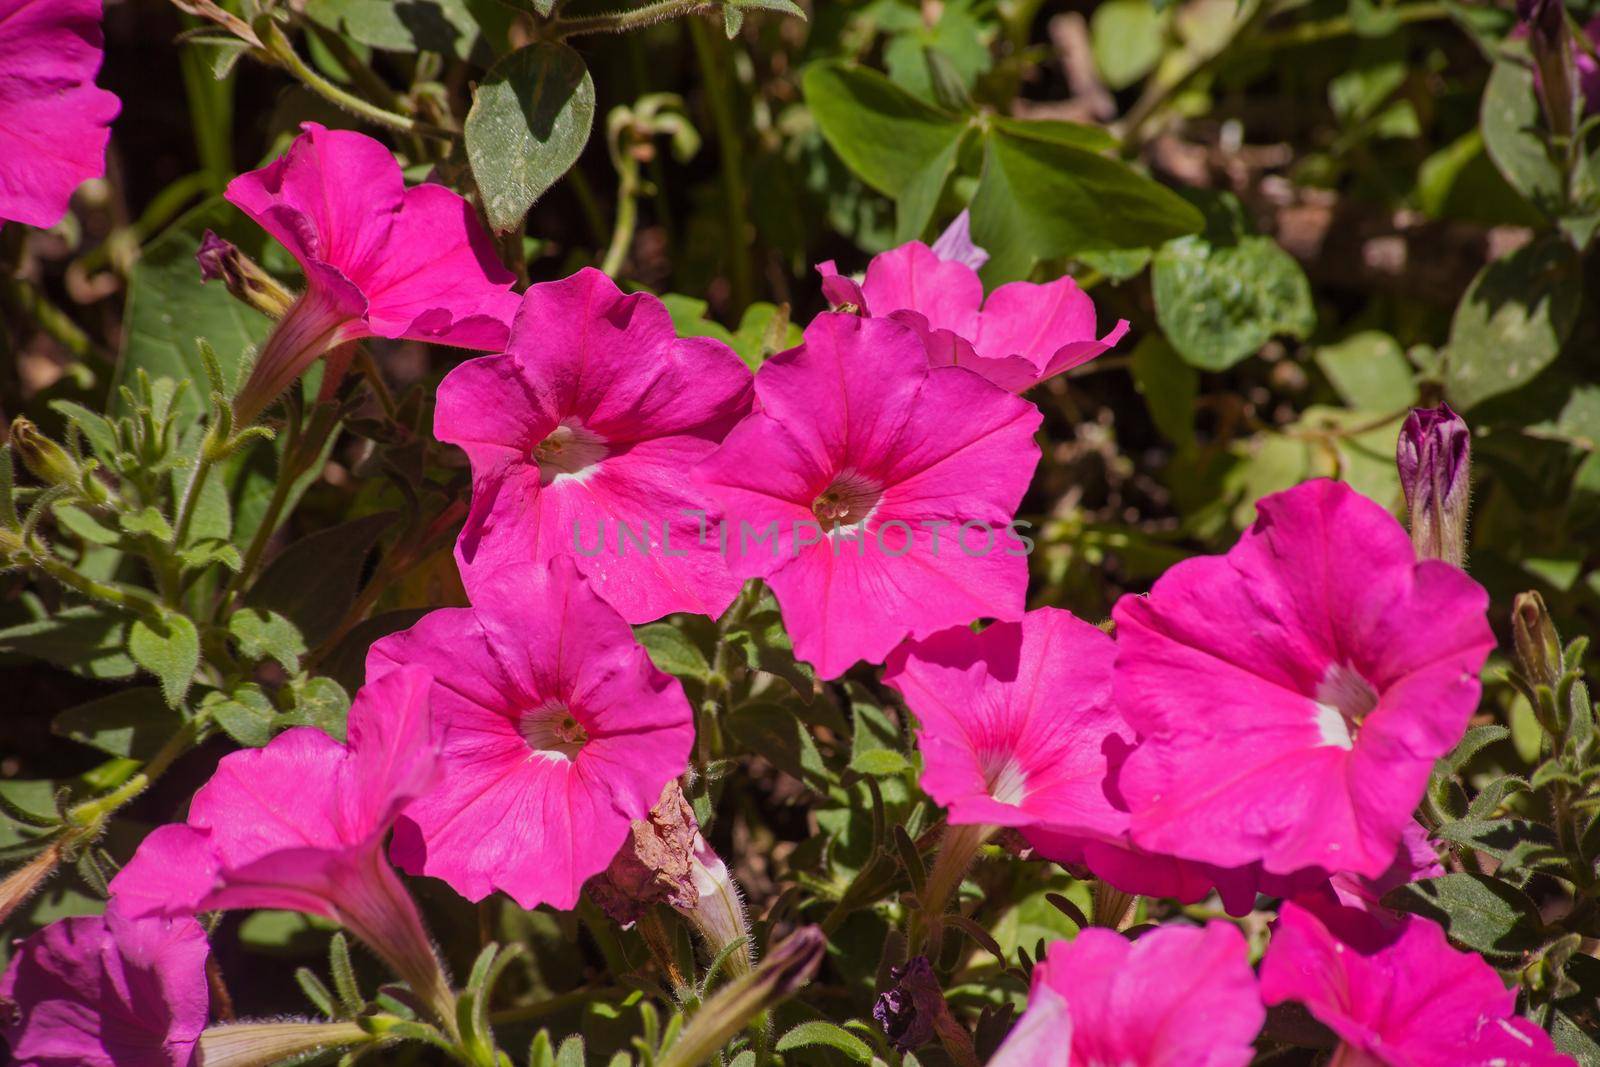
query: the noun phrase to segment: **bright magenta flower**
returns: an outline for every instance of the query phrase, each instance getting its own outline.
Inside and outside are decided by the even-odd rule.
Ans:
[[[432,704],[436,720],[447,722],[442,775],[436,787],[412,803],[397,827],[391,855],[405,870],[441,878],[471,901],[502,889],[528,909],[544,903],[567,910],[576,904],[583,882],[606,868],[623,843],[634,820],[645,818],[667,782],[685,771],[694,739],[693,713],[678,681],[657,670],[620,615],[596,595],[568,560],[558,558],[548,567],[504,568],[476,592],[474,608],[435,610],[407,631],[381,639],[368,653],[367,676],[378,679],[406,665],[422,664],[436,673]]]
[[[774,590],[798,657],[813,664],[823,677],[836,677],[858,660],[878,663],[908,634],[917,638],[982,617],[1017,619],[1023,614],[1027,548],[1011,523],[1040,456],[1032,435],[1042,420],[1037,409],[962,367],[929,367],[925,347],[914,330],[892,320],[823,313],[807,327],[803,345],[765,361],[755,379],[758,406],[694,472],[725,513],[727,554],[735,574],[764,577]]]
[[[312,726],[286,730],[264,747],[228,754],[191,802],[187,824],[166,825],[151,833],[112,883],[113,908],[131,916],[192,914],[211,910],[269,908],[300,911],[338,921],[381,956],[424,997],[432,996],[438,969],[416,907],[383,855],[383,842],[401,809],[431,786],[438,774],[441,722],[429,714],[430,675],[414,667],[371,681],[359,691],[350,710],[347,747]]]
[[[1243,1067],[1254,1058],[1252,1044],[1266,1018],[1242,933],[1229,923],[1211,922],[1204,928],[1169,926],[1150,931],[1134,941],[1103,927],[1082,930],[1072,942],[1055,942],[1034,969],[1029,1004],[1017,1026],[988,1064],[992,1067]]]
[[[482,350],[502,347],[519,300],[509,289],[515,278],[496,258],[491,239],[466,201],[442,185],[428,183],[406,188],[398,162],[383,144],[362,134],[308,123],[285,155],[262,169],[241,175],[230,183],[225,196],[292,252],[305,272],[306,290],[265,343],[236,404],[240,420],[250,421],[321,355],[339,344],[367,337],[407,338]]]
[[[0,0],[0,223],[8,219],[39,227],[52,226],[66,214],[72,192],[84,181],[103,175],[110,124],[121,108],[117,97],[93,84],[103,58],[102,0]]]
[[[558,556],[571,558],[597,591],[631,623],[646,622],[676,611],[719,616],[738,593],[741,582],[730,573],[714,532],[706,498],[690,484],[687,473],[750,408],[751,375],[733,351],[713,339],[678,339],[664,304],[646,293],[623,295],[606,275],[587,267],[567,279],[533,286],[525,295],[505,354],[472,359],[453,370],[440,386],[434,429],[440,440],[460,445],[472,461],[474,480],[472,509],[457,546],[457,557],[468,591],[499,580],[499,567],[520,562],[547,563]]]
[[[1334,1030],[1345,1044],[1334,1060],[1343,1067],[1575,1067],[1575,1060],[1556,1051],[1549,1036],[1529,1021],[1514,1017],[1516,995],[1481,957],[1452,948],[1437,923],[1413,915],[1397,926],[1361,910],[1327,904],[1312,910],[1290,902],[1282,910],[1261,968],[1261,993],[1267,1005],[1293,1001],[1304,1004],[1316,1018]]]
[[[20,942],[0,983],[0,1032],[9,1044],[15,1067],[187,1067],[209,1015],[209,989],[204,969],[208,948],[204,931],[192,917],[131,919],[114,914],[59,920]]]
[[[1015,282],[1002,285],[986,298],[977,272],[989,255],[971,242],[968,215],[964,210],[932,248],[916,240],[872,258],[861,285],[838,275],[832,261],[819,264],[825,294],[835,306],[852,305],[864,314],[894,317],[911,325],[927,339],[930,359],[935,365],[954,364],[969,367],[1010,391],[1019,392],[1093,359],[1115,345],[1126,333],[1130,324],[1122,319],[1103,337],[1097,337],[1094,301],[1068,275],[1046,284]]]
[[[1380,877],[1394,860],[1435,761],[1459,740],[1478,701],[1480,669],[1495,641],[1486,620],[1487,594],[1458,568],[1433,560],[1418,562],[1405,531],[1387,511],[1341,484],[1317,480],[1260,501],[1258,521],[1227,555],[1186,560],[1165,573],[1148,597],[1126,596],[1118,603],[1115,694],[1119,710],[1141,737],[1118,776],[1121,792],[1132,813],[1132,840],[1147,850],[1234,869],[1260,862],[1266,874],[1289,875],[1312,868]]]
[[[1115,838],[1126,832],[1127,814],[1114,807],[1107,793],[1107,751],[1125,743],[1129,732],[1112,707],[1111,686],[1115,644],[1104,632],[1061,609],[1043,608],[1027,613],[1020,622],[996,622],[978,634],[963,625],[899,646],[889,657],[883,681],[900,692],[918,719],[917,743],[924,759],[921,787],[948,810],[949,823],[1020,827],[1025,834],[1043,824],[1061,834]]]

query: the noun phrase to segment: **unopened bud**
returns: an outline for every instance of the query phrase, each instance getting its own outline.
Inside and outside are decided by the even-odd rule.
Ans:
[[[1534,65],[1536,90],[1552,133],[1563,139],[1572,135],[1582,105],[1576,47],[1562,0],[1518,0],[1518,16],[1526,26]]]
[[[18,416],[12,422],[10,432],[11,443],[26,469],[41,481],[51,485],[64,485],[77,488],[82,486],[83,474],[79,465],[65,449],[41,433],[32,421],[23,416]]]
[[[221,280],[233,296],[273,319],[283,318],[294,299],[293,294],[234,245],[207,229],[195,257],[204,281]]]
[[[1470,432],[1465,422],[1445,404],[1432,408],[1412,409],[1399,434],[1396,457],[1401,484],[1407,502],[1413,543],[1420,558],[1439,559],[1460,567],[1465,559],[1470,487]]]
[[[751,971],[732,981],[703,1003],[677,1040],[657,1061],[659,1067],[696,1067],[712,1060],[725,1045],[761,1014],[775,1007],[810,983],[820,968],[826,949],[826,935],[815,925],[801,928],[770,949],[765,959]]]
[[[271,1023],[242,1023],[209,1027],[200,1035],[197,1067],[266,1067],[292,1058],[297,1062],[313,1054],[374,1041],[374,1036],[354,1022],[275,1022]]]
[[[1533,685],[1555,689],[1564,671],[1562,648],[1559,635],[1540,594],[1534,590],[1517,595],[1513,603],[1512,623],[1515,654],[1520,672]]]

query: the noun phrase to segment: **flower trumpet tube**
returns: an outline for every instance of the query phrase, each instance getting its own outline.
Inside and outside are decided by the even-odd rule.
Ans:
[[[367,1043],[376,1039],[373,1035],[354,1022],[292,1022],[248,1022],[211,1027],[202,1032],[199,1039],[196,1067],[268,1067],[286,1060]]]

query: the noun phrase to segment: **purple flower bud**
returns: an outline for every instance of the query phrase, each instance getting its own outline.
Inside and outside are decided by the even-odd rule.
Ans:
[[[201,243],[195,255],[203,281],[212,281],[224,279],[226,275],[225,262],[228,256],[237,254],[237,247],[208,228],[203,235]]]
[[[1397,445],[1397,465],[1410,516],[1412,539],[1420,558],[1440,559],[1460,567],[1464,563],[1469,499],[1470,432],[1465,422],[1443,403],[1435,409],[1414,408],[1401,429]]]
[[[911,1052],[932,1040],[941,1015],[948,1011],[943,994],[926,956],[915,956],[902,965],[890,968],[890,976],[895,984],[880,994],[873,1009],[873,1018],[899,1052]]]
[[[222,281],[232,295],[270,317],[283,318],[293,301],[293,295],[272,276],[230,242],[207,229],[195,256],[203,281]]]

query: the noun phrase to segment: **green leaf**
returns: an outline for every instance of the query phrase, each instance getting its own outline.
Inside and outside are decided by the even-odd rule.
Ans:
[[[1170,241],[1157,252],[1152,265],[1152,286],[1158,321],[1175,349],[1190,364],[1204,370],[1223,371],[1258,351],[1271,338],[1281,334],[1303,339],[1315,328],[1316,317],[1308,280],[1297,262],[1268,236],[1241,236],[1232,244],[1215,244],[1199,234]]]
[[[1471,728],[1452,751],[1440,761],[1440,769],[1449,774],[1458,774],[1481,751],[1486,747],[1510,736],[1510,731],[1503,726],[1495,724]]]
[[[711,668],[704,654],[680,629],[668,623],[660,622],[638,627],[635,631],[636,638],[649,654],[657,669],[675,676],[703,682],[710,678]]]
[[[464,126],[467,155],[492,227],[501,233],[518,228],[532,204],[564,174],[579,157],[589,137],[595,110],[594,85],[582,60],[573,49],[561,43],[539,42],[517,50],[491,68],[478,88]]]
[[[1164,46],[1165,17],[1147,0],[1109,0],[1094,7],[1090,22],[1091,48],[1096,65],[1108,89],[1119,90],[1129,87],[1154,70],[1162,55]]]
[[[1488,854],[1501,862],[1501,868],[1508,871],[1522,868],[1550,866],[1561,862],[1562,855],[1554,833],[1548,826],[1519,818],[1499,818],[1495,819],[1466,819],[1443,824],[1434,833],[1434,837]]]
[[[139,618],[128,629],[128,650],[134,661],[156,676],[161,684],[162,692],[169,705],[176,707],[182,703],[199,663],[200,646],[198,633],[193,623],[185,616],[168,611],[158,620]]]
[[[969,120],[930,105],[875,71],[857,65],[830,61],[809,65],[802,80],[805,96],[824,138],[846,165],[869,185],[897,200],[897,240],[918,238],[929,223],[971,125]]]
[[[866,1042],[838,1025],[824,1021],[811,1021],[796,1026],[784,1034],[776,1043],[777,1052],[789,1052],[797,1049],[811,1047],[826,1047],[838,1051],[855,1063],[870,1064],[873,1058],[873,1050]]]
[[[1158,333],[1149,333],[1144,336],[1131,355],[1131,368],[1136,388],[1143,395],[1153,421],[1164,436],[1181,449],[1192,449],[1195,444],[1195,404],[1198,396],[1199,376]]]
[[[1377,411],[1393,411],[1416,403],[1418,395],[1411,366],[1398,342],[1388,334],[1376,330],[1358,332],[1335,344],[1320,346],[1314,359],[1345,403],[1353,408]]]
[[[882,777],[898,776],[910,770],[912,765],[902,753],[888,749],[870,749],[854,756],[849,765],[850,769],[865,774]]]
[[[392,511],[365,516],[313,534],[287,547],[264,571],[245,597],[244,606],[260,611],[277,614],[298,628],[307,646],[314,646],[332,634],[353,602],[360,587],[363,566],[369,554],[396,517]]]
[[[725,727],[744,751],[762,754],[779,769],[808,784],[824,787],[830,778],[828,769],[808,728],[792,711],[780,705],[765,703],[752,703],[739,708],[723,719]]]
[[[306,0],[303,14],[331,29],[340,30],[359,43],[387,51],[409,53],[424,51],[449,55],[484,67],[493,61],[494,51],[485,32],[497,30],[501,38],[512,17],[510,10],[496,10],[496,5],[473,5],[460,0]],[[480,17],[489,24],[480,25]]]
[[[1119,161],[1058,141],[1016,135],[1004,126],[996,126],[987,139],[982,175],[970,206],[973,240],[992,254],[982,273],[990,284],[1024,277],[1035,261],[1098,251],[1152,247],[1200,229],[1204,219],[1185,199]]]
[[[585,1048],[583,1038],[575,1035],[567,1038],[561,1043],[556,1056],[555,1067],[584,1067],[585,1061]]]
[[[52,722],[51,729],[54,734],[88,745],[114,756],[148,761],[183,724],[183,716],[169,706],[159,690],[153,687],[134,687],[61,711]]]
[[[1542,126],[1539,103],[1535,95],[1533,72],[1525,51],[1514,58],[1501,58],[1494,64],[1481,103],[1479,122],[1485,147],[1491,159],[1509,184],[1542,211],[1553,217],[1564,199],[1562,176],[1537,132]]]
[[[130,274],[122,347],[110,389],[114,414],[125,414],[118,386],[132,386],[137,370],[144,370],[153,378],[205,382],[204,368],[195,339],[202,335],[214,346],[226,377],[236,376],[245,348],[261,343],[270,329],[271,320],[232,297],[221,283],[203,284],[194,257],[204,230],[212,229],[258,259],[266,240],[264,232],[219,197],[197,206],[146,246]],[[202,413],[205,398],[192,388],[179,399],[179,409],[192,419]]]
[[[119,513],[118,520],[122,530],[132,536],[145,536],[164,543],[170,541],[174,535],[171,525],[157,508],[148,506],[137,511]]]
[[[990,126],[1011,136],[1071,147],[1098,153],[1115,149],[1118,144],[1117,139],[1102,127],[1058,120],[1032,119],[1018,119],[996,116],[990,120]]]
[[[1549,234],[1483,267],[1455,310],[1446,357],[1446,389],[1452,405],[1465,412],[1481,401],[1527,383],[1556,359],[1577,321],[1583,301],[1582,263],[1560,236]]]
[[[212,693],[202,703],[202,708],[229,736],[245,747],[261,747],[267,744],[273,736],[277,710],[261,688],[253,683],[247,683],[230,694]]]
[[[256,608],[244,607],[234,613],[228,620],[228,632],[238,643],[241,652],[246,658],[257,661],[269,657],[277,661],[289,673],[299,670],[299,658],[306,653],[306,644],[299,631],[289,620],[277,613]]]
[[[934,64],[939,64],[954,80],[963,97],[980,76],[992,68],[993,62],[988,40],[993,36],[959,1],[942,5],[938,19],[931,27],[915,14],[888,36],[883,51],[884,66],[891,81],[923,99],[938,101]]]
[[[301,725],[312,726],[343,742],[346,738],[350,699],[343,687],[329,677],[312,677],[297,682],[281,691],[288,703],[283,719],[284,725]]]
[[[1402,886],[1383,896],[1384,905],[1427,917],[1443,925],[1452,941],[1497,961],[1518,960],[1524,952],[1537,948],[1541,944],[1539,912],[1531,900],[1516,887],[1486,875],[1474,873],[1452,873]]]
[[[127,639],[127,618],[98,605],[86,605],[66,609],[48,617],[0,630],[0,652],[15,653],[44,660],[91,678],[106,680],[124,679],[134,674],[138,667],[125,651]]]

